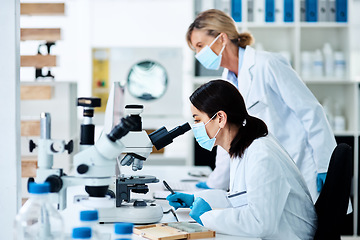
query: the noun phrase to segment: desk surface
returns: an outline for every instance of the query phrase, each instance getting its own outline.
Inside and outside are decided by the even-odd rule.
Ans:
[[[157,191],[163,191],[163,186],[162,181],[165,180],[169,182],[172,182],[184,180],[197,180],[202,181],[206,179],[205,177],[197,177],[193,175],[206,174],[212,173],[210,167],[178,166],[147,166],[145,165],[142,171],[133,172],[130,167],[123,167],[121,170],[122,174],[129,175],[152,175],[157,177],[160,181],[157,183],[153,183],[148,185],[150,191],[146,194],[138,194],[132,193],[132,198],[152,199],[153,193]],[[69,225],[76,225],[76,221],[74,221],[74,215],[76,211],[74,211],[74,205],[69,205],[72,201],[74,195],[82,194],[85,193],[82,187],[73,187],[68,190],[68,203],[69,207],[63,213],[64,221]],[[229,239],[238,240],[253,240],[259,238],[249,238],[226,235],[217,233],[215,238],[208,238],[210,239],[231,240]],[[178,209],[176,212],[180,221],[187,221],[192,220],[188,214],[190,210],[188,209]],[[104,224],[99,226],[99,230],[103,233],[109,233],[113,232],[113,224]],[[174,215],[170,213],[164,215],[160,222],[172,222],[176,221]],[[166,200],[156,200],[156,203],[162,206],[164,212],[171,208]],[[132,239],[145,239],[134,234]],[[191,182],[195,185],[195,181]],[[68,233],[71,230],[67,229]]]

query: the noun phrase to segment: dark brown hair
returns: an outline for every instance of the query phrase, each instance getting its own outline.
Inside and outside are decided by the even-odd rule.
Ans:
[[[240,93],[235,86],[228,82],[223,80],[213,80],[204,84],[197,89],[195,91],[190,97],[191,102],[198,110],[207,114],[210,118],[222,109],[227,115],[227,122],[238,127],[239,129],[230,146],[229,154],[233,157],[241,157],[248,146],[256,139],[268,135],[268,130],[266,124],[261,119],[248,115],[244,101],[244,100]]]

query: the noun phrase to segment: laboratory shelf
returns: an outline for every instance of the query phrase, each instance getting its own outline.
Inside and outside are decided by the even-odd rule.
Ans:
[[[323,28],[346,28],[350,25],[348,23],[338,22],[301,22],[300,25],[301,28],[314,28],[318,29]]]
[[[350,85],[358,83],[359,82],[348,80],[348,79],[332,77],[328,77],[305,78],[303,76],[302,80],[307,84],[320,84],[333,85],[331,84],[338,85]]]
[[[292,22],[293,23],[279,23],[275,22],[271,23],[263,23],[249,22],[245,25],[249,28],[271,28],[269,29],[276,28],[293,28],[297,25],[296,24]],[[238,24],[239,27],[244,27],[244,25]]]
[[[336,131],[335,129],[334,134],[337,137],[353,137],[358,134],[356,133],[358,132],[352,131]]]

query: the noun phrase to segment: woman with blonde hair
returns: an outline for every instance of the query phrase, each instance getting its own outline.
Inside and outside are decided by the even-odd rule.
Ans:
[[[250,33],[239,33],[233,19],[221,10],[212,9],[200,13],[189,27],[186,36],[187,43],[192,50],[196,52],[195,58],[206,68],[216,70],[221,66],[225,68],[222,77],[232,83],[240,92],[244,98],[247,109],[250,114],[263,120],[267,125],[269,130],[280,142],[290,155],[297,165],[305,180],[312,196],[313,202],[317,200],[325,179],[330,157],[337,143],[322,107],[294,70],[286,59],[279,54],[262,51],[257,51],[250,46],[255,41]],[[217,148],[216,167],[206,182],[199,183],[198,187],[209,188],[229,188],[229,156],[223,149]]]

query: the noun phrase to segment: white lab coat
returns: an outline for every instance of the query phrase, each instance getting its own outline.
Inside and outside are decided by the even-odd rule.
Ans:
[[[228,153],[221,146],[217,146],[217,150],[216,157],[215,167],[214,171],[210,173],[208,177],[207,182],[208,187],[216,189],[220,189],[227,190],[229,189],[229,180],[230,174],[229,176],[230,168],[230,157]],[[226,172],[227,176],[225,177],[219,177],[219,174],[225,174]]]
[[[238,193],[246,191],[242,196],[246,203],[241,206],[231,205],[227,193],[222,190],[207,190],[196,193],[195,197],[202,197],[209,203],[213,210],[207,212],[201,215],[200,218],[204,226],[220,233],[248,237],[259,237],[263,239],[289,240],[306,239],[313,239],[316,229],[316,212],[309,192],[302,176],[295,164],[288,154],[281,146],[275,138],[270,135],[256,139],[246,150],[242,158],[236,158],[231,160],[230,184],[230,194]]]
[[[303,175],[312,196],[312,198],[315,203],[319,195],[316,184],[316,177],[318,173],[327,172],[328,167],[331,155],[336,145],[334,135],[328,122],[324,111],[321,105],[292,68],[290,64],[280,54],[261,51],[256,51],[248,45],[245,50],[242,66],[239,72],[238,81],[238,88],[244,99],[250,115],[260,118],[267,124],[269,130],[279,141],[287,151],[295,162]],[[225,167],[221,169],[215,169],[210,179],[228,178],[228,172],[221,172]],[[223,75],[223,79],[227,79],[229,70],[225,69]],[[229,163],[230,156],[226,156],[227,160],[221,159],[222,164]],[[216,161],[218,162],[220,157],[224,158],[223,150],[219,149],[220,154]],[[206,183],[210,186],[213,185],[210,181]]]

